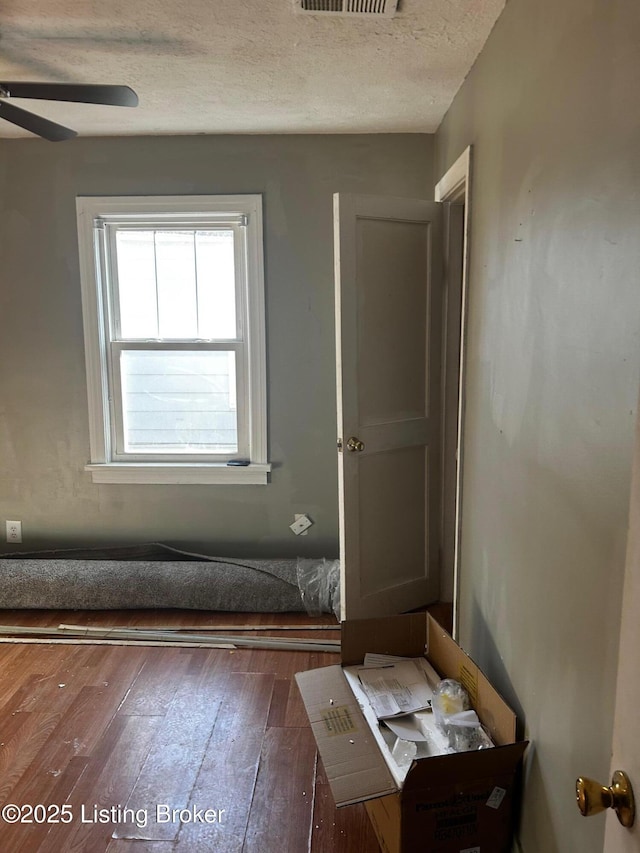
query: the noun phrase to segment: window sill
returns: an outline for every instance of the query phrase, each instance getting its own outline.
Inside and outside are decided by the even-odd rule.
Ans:
[[[85,465],[85,470],[91,472],[93,483],[112,484],[229,484],[264,485],[268,483],[268,476],[272,466],[268,463],[262,464],[255,463],[245,467],[231,466],[221,463],[192,464],[176,463],[97,463]]]

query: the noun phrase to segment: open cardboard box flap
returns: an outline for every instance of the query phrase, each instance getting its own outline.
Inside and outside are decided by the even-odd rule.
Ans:
[[[335,665],[328,667],[296,674],[296,678],[306,709],[336,804],[342,806],[393,793],[398,789],[340,666]]]
[[[439,674],[462,682],[481,721],[493,738],[496,748],[483,751],[440,756],[414,761],[402,788],[407,794],[412,789],[436,787],[471,775],[483,779],[514,770],[526,747],[526,742],[516,742],[516,716],[476,665],[428,613],[396,616],[343,622],[342,627],[342,666],[361,664],[367,652],[413,657],[426,655]],[[399,789],[340,666],[331,666],[296,674],[297,680],[337,807],[387,795]]]

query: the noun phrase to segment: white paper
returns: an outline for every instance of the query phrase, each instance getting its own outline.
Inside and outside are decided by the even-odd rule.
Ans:
[[[399,766],[392,756],[391,752],[396,740],[395,736],[386,726],[382,726],[374,713],[366,694],[359,679],[359,674],[362,670],[361,664],[343,667],[344,674],[364,715],[370,730],[384,758],[398,788],[402,788],[408,768]]]
[[[422,758],[452,753],[447,735],[436,723],[432,713],[428,711],[419,711],[413,714],[385,719],[380,724],[388,728],[396,737],[416,743],[417,749],[417,757]]]
[[[415,716],[412,714],[404,716],[386,719],[384,722],[397,737],[404,740],[416,742],[425,742],[429,740],[424,733]]]
[[[363,687],[378,719],[393,717],[429,708],[433,693],[428,681],[423,664],[424,658],[415,659],[402,659],[398,662],[377,667],[360,669],[358,675]]]
[[[404,661],[411,660],[419,664],[426,676],[427,681],[432,690],[437,686],[441,679],[439,675],[427,660],[422,657],[414,658],[381,654],[373,653],[366,653],[363,664],[364,668],[377,668],[386,666]]]
[[[409,660],[412,658],[389,655],[373,653],[366,653],[363,663],[364,668],[373,668],[385,666],[399,662],[403,660]]]
[[[486,803],[487,806],[496,810],[499,809],[506,794],[506,790],[500,787],[494,787],[492,793]]]

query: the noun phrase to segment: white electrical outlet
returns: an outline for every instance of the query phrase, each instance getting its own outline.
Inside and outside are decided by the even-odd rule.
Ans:
[[[21,521],[12,521],[6,520],[6,542],[17,544],[22,542],[22,526]]]
[[[294,522],[290,525],[290,529],[297,535],[306,535],[307,530],[313,523],[309,517],[303,514],[296,514]]]

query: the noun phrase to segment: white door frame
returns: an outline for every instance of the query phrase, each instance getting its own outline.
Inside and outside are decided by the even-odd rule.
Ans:
[[[462,440],[465,410],[465,397],[464,393],[469,256],[470,193],[471,189],[472,147],[469,146],[436,184],[434,201],[465,205],[462,226],[462,248],[458,241],[451,239],[452,228],[445,225],[445,231],[448,235],[445,250],[445,268],[453,272],[449,277],[445,271],[447,294],[451,294],[455,287],[460,286],[459,311],[459,328],[454,329],[454,335],[446,334],[443,383],[443,418],[442,521],[442,567],[441,590],[451,589],[451,571],[453,575],[453,637],[457,640],[459,633],[460,558],[462,493],[463,452]],[[455,454],[446,446],[445,437],[454,428],[456,433]],[[451,393],[455,394],[455,425],[447,412],[452,407],[447,405],[447,396]],[[445,358],[453,343],[454,351],[459,351],[459,359]],[[447,530],[453,523],[453,534],[447,537]],[[445,328],[450,317],[444,316]]]

